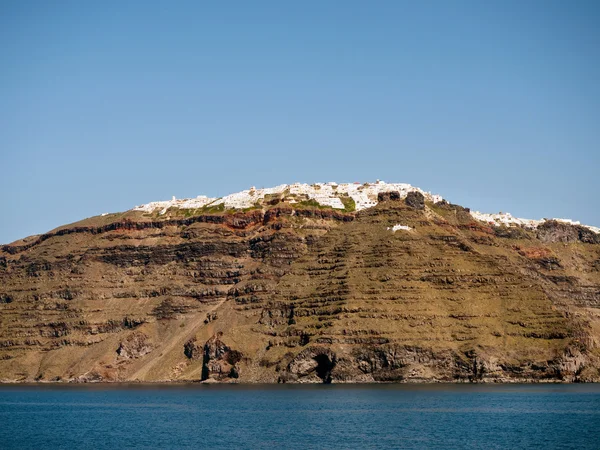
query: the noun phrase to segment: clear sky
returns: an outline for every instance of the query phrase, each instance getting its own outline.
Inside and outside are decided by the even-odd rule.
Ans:
[[[125,210],[142,203],[176,197],[219,196],[256,186],[267,187],[283,183],[327,181],[369,181],[408,182],[460,204],[486,212],[508,211],[523,218],[567,217],[600,227],[600,1],[587,1],[339,1],[208,2],[196,1],[46,1],[8,0],[0,1],[0,244],[94,215]]]

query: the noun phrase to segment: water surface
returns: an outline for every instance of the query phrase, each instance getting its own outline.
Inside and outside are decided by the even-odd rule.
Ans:
[[[0,448],[205,448],[312,448],[539,448],[600,449],[600,386],[596,385],[332,385],[301,386],[283,385],[270,386],[212,385],[70,385],[66,386],[0,386]]]

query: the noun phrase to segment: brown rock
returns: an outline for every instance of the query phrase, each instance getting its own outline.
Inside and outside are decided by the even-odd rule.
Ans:
[[[117,350],[117,354],[124,359],[137,359],[151,352],[154,348],[146,334],[137,331],[130,334],[125,340],[121,342]]]
[[[378,195],[378,202],[391,201],[397,201],[401,199],[400,193],[397,191],[389,191],[387,192],[379,192]]]
[[[425,207],[425,199],[422,193],[417,191],[413,191],[408,193],[405,199],[406,205],[412,208],[419,210],[423,210]]]

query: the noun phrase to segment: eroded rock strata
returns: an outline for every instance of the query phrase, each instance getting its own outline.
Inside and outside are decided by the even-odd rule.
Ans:
[[[476,221],[468,209],[442,201],[434,203],[418,193],[403,194],[379,192],[377,205],[358,211],[335,209],[309,203],[294,205],[275,195],[247,210],[170,209],[165,212],[135,211],[94,218],[0,248],[0,381],[79,381],[327,382],[600,381],[600,234],[578,225],[548,220],[535,229]]]

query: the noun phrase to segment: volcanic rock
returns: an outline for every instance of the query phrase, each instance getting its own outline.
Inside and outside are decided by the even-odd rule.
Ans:
[[[220,199],[176,200],[143,205],[127,212],[95,217],[0,247],[0,379],[6,381],[103,381],[314,382],[395,382],[600,381],[600,234],[592,227],[565,220],[536,221],[516,218],[505,212],[492,215],[474,212],[408,185],[382,183],[285,185],[275,188],[250,190]]]

